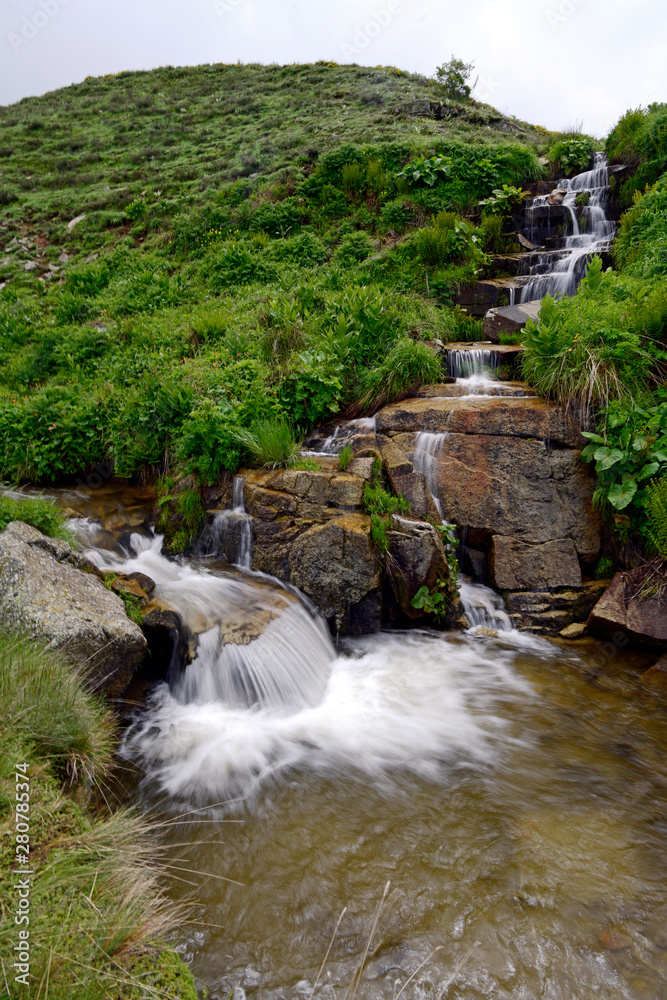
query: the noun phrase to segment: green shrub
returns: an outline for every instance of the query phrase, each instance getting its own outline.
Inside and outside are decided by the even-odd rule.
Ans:
[[[504,250],[503,230],[504,226],[502,214],[491,213],[483,215],[478,228],[482,250],[489,253],[500,253]]]
[[[555,175],[571,177],[588,169],[595,146],[592,138],[584,135],[572,134],[560,139],[549,148],[549,158],[551,159]]]
[[[342,393],[341,366],[338,360],[324,353],[303,351],[291,360],[287,373],[280,383],[278,390],[278,400],[284,412],[288,414],[296,427],[305,432],[320,422],[330,418],[331,414],[338,410]]]
[[[640,278],[656,278],[667,274],[667,174],[643,195],[635,193],[634,206],[622,216],[618,235],[613,247],[614,260],[618,267]]]
[[[336,252],[336,258],[342,265],[348,267],[361,262],[367,258],[374,250],[374,243],[367,233],[361,231],[352,233],[344,236]]]
[[[385,204],[381,210],[380,215],[380,225],[383,231],[393,230],[398,233],[402,233],[412,220],[412,214],[408,205],[403,198],[398,198]]]
[[[260,252],[243,243],[231,241],[226,241],[207,254],[202,267],[203,273],[214,291],[218,292],[237,285],[245,285],[255,281],[267,281],[274,272],[263,259]]]
[[[213,484],[223,470],[235,472],[240,462],[241,448],[238,437],[240,428],[237,417],[232,407],[226,402],[216,403],[211,399],[205,398],[196,405],[183,423],[178,437],[175,443],[177,460],[183,464],[184,472],[195,472],[205,484]]]
[[[71,541],[73,536],[65,526],[65,519],[53,500],[44,497],[16,496],[11,496],[0,494],[0,531],[4,530],[11,521],[21,521],[35,527],[45,535]]]
[[[289,235],[294,235],[301,225],[303,220],[303,210],[294,198],[290,197],[274,203],[265,203],[259,206],[251,216],[249,229],[255,232],[263,231],[274,237],[285,237]]]
[[[342,167],[341,176],[342,185],[345,191],[349,196],[353,196],[363,191],[366,187],[367,181],[367,177],[365,165],[361,163],[346,164]]]

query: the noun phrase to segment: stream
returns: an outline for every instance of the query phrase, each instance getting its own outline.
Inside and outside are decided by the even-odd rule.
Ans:
[[[647,658],[584,640],[569,645],[505,629],[494,639],[471,632],[390,631],[334,645],[318,615],[298,594],[261,575],[218,564],[211,558],[167,560],[141,512],[147,497],[106,489],[60,491],[59,501],[87,519],[74,521],[92,558],[102,567],[147,572],[156,582],[156,594],[177,603],[201,636],[196,658],[184,672],[154,685],[132,713],[123,743],[123,797],[159,820],[157,834],[168,858],[168,893],[190,907],[181,929],[181,951],[214,1000],[336,998],[515,998],[650,1000],[667,997],[667,777],[664,706],[640,689],[639,676]],[[268,619],[268,628],[237,659],[224,655],[221,623],[247,609]],[[488,613],[502,615],[500,598],[488,590]],[[484,605],[484,589],[470,585],[475,602]]]

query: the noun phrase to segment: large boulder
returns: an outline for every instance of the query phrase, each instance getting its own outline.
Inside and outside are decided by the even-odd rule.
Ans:
[[[643,566],[630,571],[618,573],[591,613],[588,622],[588,631],[602,638],[612,638],[620,632],[635,643],[653,648],[667,648],[667,594],[661,585],[663,578],[659,575],[652,580],[650,568]]]
[[[392,530],[387,533],[389,544],[389,575],[391,586],[400,609],[409,618],[416,619],[423,615],[422,611],[412,607],[412,600],[423,585],[432,591],[439,582],[447,582],[449,578],[449,568],[442,540],[434,526],[429,523],[395,515],[392,518]]]
[[[85,571],[86,563],[66,542],[46,537],[35,528],[20,522],[12,522],[0,535],[0,624],[3,628],[26,633],[29,637],[60,650],[74,662],[85,667],[92,689],[103,691],[112,697],[118,696],[127,686],[144,654],[146,641],[139,627],[127,617],[122,600],[105,586],[94,573]]]
[[[525,327],[529,319],[535,321],[539,314],[542,303],[541,298],[512,306],[497,307],[490,309],[485,315],[483,321],[483,334],[485,339],[494,343],[499,343],[501,334],[516,333]]]
[[[371,543],[369,518],[360,514],[348,514],[314,526],[298,535],[291,546],[288,559],[288,581],[306,594],[329,620],[342,620],[344,612],[380,587],[380,568]]]
[[[581,571],[574,543],[571,538],[556,539],[539,544],[527,543],[515,537],[496,536],[492,537],[490,567],[492,582],[499,590],[536,590],[544,585],[543,580],[549,580],[552,587],[580,587],[582,580]]]

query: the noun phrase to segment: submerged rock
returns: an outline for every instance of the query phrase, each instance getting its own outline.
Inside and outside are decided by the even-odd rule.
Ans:
[[[46,537],[35,528],[20,522],[11,522],[0,535],[0,625],[9,630],[24,632],[30,637],[62,651],[72,661],[85,667],[92,687],[113,697],[119,695],[127,686],[146,649],[146,641],[139,627],[128,618],[122,600],[106,587],[94,573],[83,571],[89,566],[66,542]]]

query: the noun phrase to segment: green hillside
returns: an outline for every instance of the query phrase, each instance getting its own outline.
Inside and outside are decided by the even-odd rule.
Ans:
[[[444,99],[440,84],[395,69],[319,64],[283,67],[219,66],[131,73],[97,79],[0,109],[0,338],[0,475],[15,480],[50,481],[111,459],[121,476],[189,468],[208,480],[248,457],[243,431],[265,421],[292,424],[297,434],[353,402],[366,406],[440,373],[440,364],[422,341],[477,336],[477,325],[450,307],[459,281],[477,276],[484,264],[484,250],[501,241],[498,218],[479,221],[479,201],[503,185],[520,185],[544,172],[537,159],[557,137],[474,103],[444,101],[439,121],[395,112],[404,102]]]

